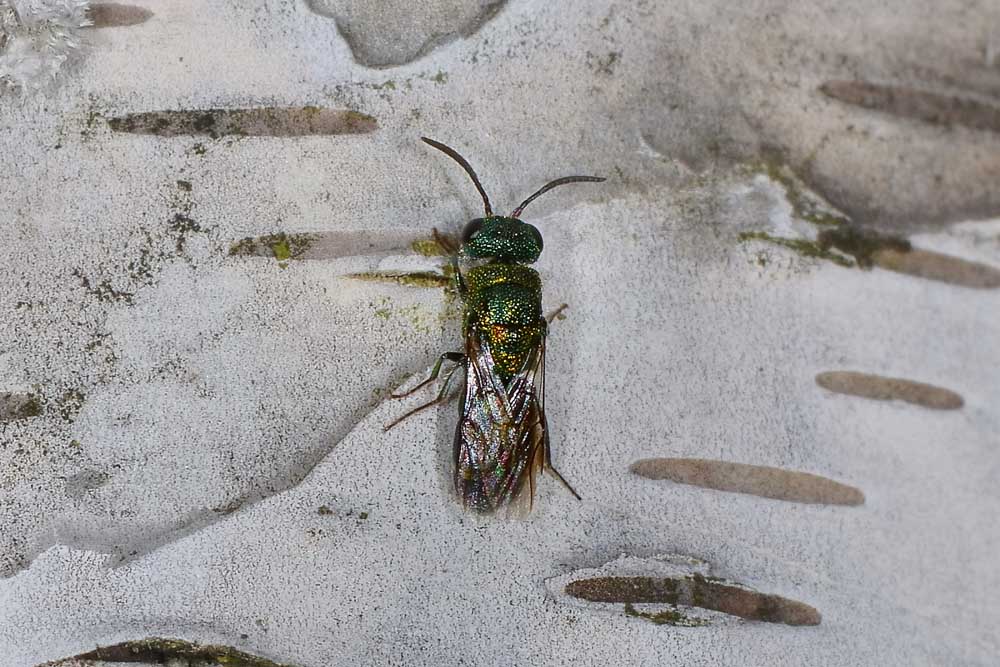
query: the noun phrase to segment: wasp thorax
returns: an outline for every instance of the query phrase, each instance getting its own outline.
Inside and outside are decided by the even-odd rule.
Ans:
[[[531,263],[537,260],[543,247],[541,234],[535,227],[516,218],[493,216],[474,219],[467,224],[463,232],[463,240],[462,252],[466,257],[478,259],[494,259],[502,262]]]

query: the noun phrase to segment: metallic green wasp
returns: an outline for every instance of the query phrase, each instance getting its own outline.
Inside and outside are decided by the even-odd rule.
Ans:
[[[393,396],[400,399],[437,378],[445,361],[454,362],[436,399],[410,411],[387,426],[387,430],[412,414],[447,399],[449,384],[458,368],[464,369],[464,389],[461,394],[460,417],[454,439],[454,487],[466,508],[488,513],[525,497],[529,507],[533,497],[536,472],[548,469],[578,500],[579,496],[551,464],[548,429],[544,409],[544,362],[548,320],[541,312],[541,282],[539,274],[527,265],[536,261],[544,244],[537,228],[518,219],[525,207],[538,196],[560,185],[577,182],[600,182],[606,179],[589,176],[569,176],[552,181],[530,196],[508,216],[494,215],[486,192],[469,163],[452,148],[425,137],[421,140],[451,157],[468,173],[482,198],[486,215],[466,223],[459,246],[438,237],[450,252],[455,283],[464,305],[465,351],[442,354],[428,378],[408,392]],[[475,264],[463,272],[459,267],[459,257]]]

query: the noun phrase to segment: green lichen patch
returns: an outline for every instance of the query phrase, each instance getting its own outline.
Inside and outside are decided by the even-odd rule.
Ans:
[[[102,122],[105,118],[106,107],[95,94],[88,95],[88,106],[86,115],[83,119],[82,126],[79,133],[82,140],[88,142],[94,138],[99,130],[103,126]]]
[[[291,247],[287,239],[283,238],[269,244],[275,259],[279,261],[279,263],[288,260],[292,255]]]
[[[228,254],[231,256],[249,256],[258,254],[257,251],[258,245],[256,241],[253,237],[246,237],[230,245]]]
[[[138,255],[126,263],[125,268],[130,281],[138,287],[151,285],[156,279],[156,275],[161,267],[169,258],[167,251],[160,247],[160,242],[154,239],[151,233],[144,229],[139,231],[143,234],[143,239],[138,248]]]
[[[65,391],[56,399],[56,403],[59,415],[65,422],[72,422],[83,407],[86,397],[85,393],[76,387]]]
[[[426,257],[445,257],[453,254],[441,242],[438,238],[433,237],[428,239],[420,239],[416,240],[411,243],[411,249],[415,252]]]
[[[882,251],[891,251],[903,253],[909,252],[912,248],[909,241],[900,237],[881,235],[867,230],[863,230],[850,226],[843,226],[838,228],[821,230],[816,242],[820,248],[825,250],[833,248],[845,254],[853,257],[859,267],[867,269],[873,266],[876,255]]]
[[[147,638],[99,648],[67,659],[48,663],[38,667],[55,667],[73,660],[93,660],[111,663],[128,663],[151,662],[163,664],[176,660],[197,660],[217,663],[229,667],[292,667],[292,665],[276,662],[263,657],[244,652],[229,646],[201,644],[178,639],[157,638]]]
[[[443,325],[442,319],[431,314],[422,304],[416,303],[406,306],[394,306],[388,297],[380,297],[378,303],[371,303],[376,317],[387,321],[393,318],[398,318],[409,322],[414,330],[421,333],[429,333],[432,329],[439,328]]]
[[[81,269],[73,269],[72,274],[80,280],[80,283],[88,295],[95,297],[98,301],[106,303],[123,302],[130,305],[133,303],[134,293],[115,288],[111,283],[110,279],[106,278],[98,282],[92,282],[88,276],[83,273]]]
[[[801,239],[777,237],[762,231],[744,232],[739,235],[740,242],[757,240],[780,245],[791,249],[803,256],[828,260],[844,267],[853,267],[854,263],[851,259],[841,254],[833,252],[823,247],[816,241]]]
[[[317,239],[317,235],[305,233],[289,233],[281,232],[276,234],[255,237],[247,237],[236,242],[231,245],[228,252],[229,256],[272,256],[283,266],[287,265],[288,260],[301,259]]]
[[[785,192],[786,199],[791,206],[795,217],[822,226],[836,226],[846,224],[850,222],[847,217],[839,213],[827,202],[812,191],[787,165],[777,161],[764,161],[751,166],[754,171],[764,174],[773,181],[781,185]]]
[[[435,323],[433,316],[420,304],[414,304],[400,309],[394,314],[407,320],[415,331],[425,334],[430,333]]]
[[[119,245],[113,262],[97,262],[96,266],[76,267],[71,272],[87,295],[102,303],[133,305],[138,291],[155,283],[159,273],[166,264],[172,260],[185,257],[185,250],[193,234],[206,234],[210,231],[188,214],[189,207],[181,205],[179,211],[172,214],[164,223],[152,228],[140,227],[131,231]]]
[[[437,273],[429,271],[403,272],[375,271],[349,274],[347,277],[357,280],[376,282],[394,283],[408,287],[431,288],[448,288],[451,284],[451,277],[444,273]]]
[[[684,627],[697,627],[709,625],[709,620],[695,617],[691,617],[684,614],[677,610],[669,609],[657,612],[643,612],[638,610],[630,603],[624,604],[624,611],[626,615],[645,619],[657,625],[668,625]]]
[[[178,254],[183,253],[189,233],[199,233],[204,231],[200,224],[188,215],[184,213],[176,213],[167,226],[176,234],[175,239],[175,249]]]
[[[241,508],[245,503],[245,499],[234,499],[228,503],[210,508],[211,511],[216,514],[223,516],[231,515]]]
[[[596,54],[589,51],[586,54],[586,63],[588,68],[597,73],[609,76],[613,74],[616,66],[622,56],[622,51],[611,51],[603,55]]]
[[[41,402],[38,397],[30,393],[8,392],[0,392],[0,422],[4,422],[25,419],[40,416],[43,411]]]
[[[377,128],[377,122],[373,117],[351,110],[328,109],[312,106],[299,107],[272,107],[240,109],[171,110],[136,113],[108,119],[108,125],[115,132],[156,135],[166,137],[198,135],[206,135],[214,139],[224,136],[253,136],[286,137],[321,135],[360,134],[374,132]]]

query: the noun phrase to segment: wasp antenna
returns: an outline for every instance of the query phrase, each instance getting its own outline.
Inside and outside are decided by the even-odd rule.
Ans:
[[[493,215],[491,205],[487,195],[475,172],[469,163],[455,150],[444,144],[425,137],[421,137],[422,141],[446,154],[460,164],[470,177],[481,196],[484,202],[485,216],[489,217]]]
[[[580,182],[604,182],[606,178],[589,176],[568,176],[551,181],[530,196],[515,209],[511,215],[512,218],[518,218],[528,204],[541,195],[555,187],[569,183]]]

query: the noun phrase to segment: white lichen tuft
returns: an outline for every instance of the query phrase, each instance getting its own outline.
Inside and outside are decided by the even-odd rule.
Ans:
[[[81,44],[80,29],[92,24],[89,18],[89,0],[0,0],[0,92],[13,91],[23,94],[40,90],[53,81],[74,53],[79,51]]]

